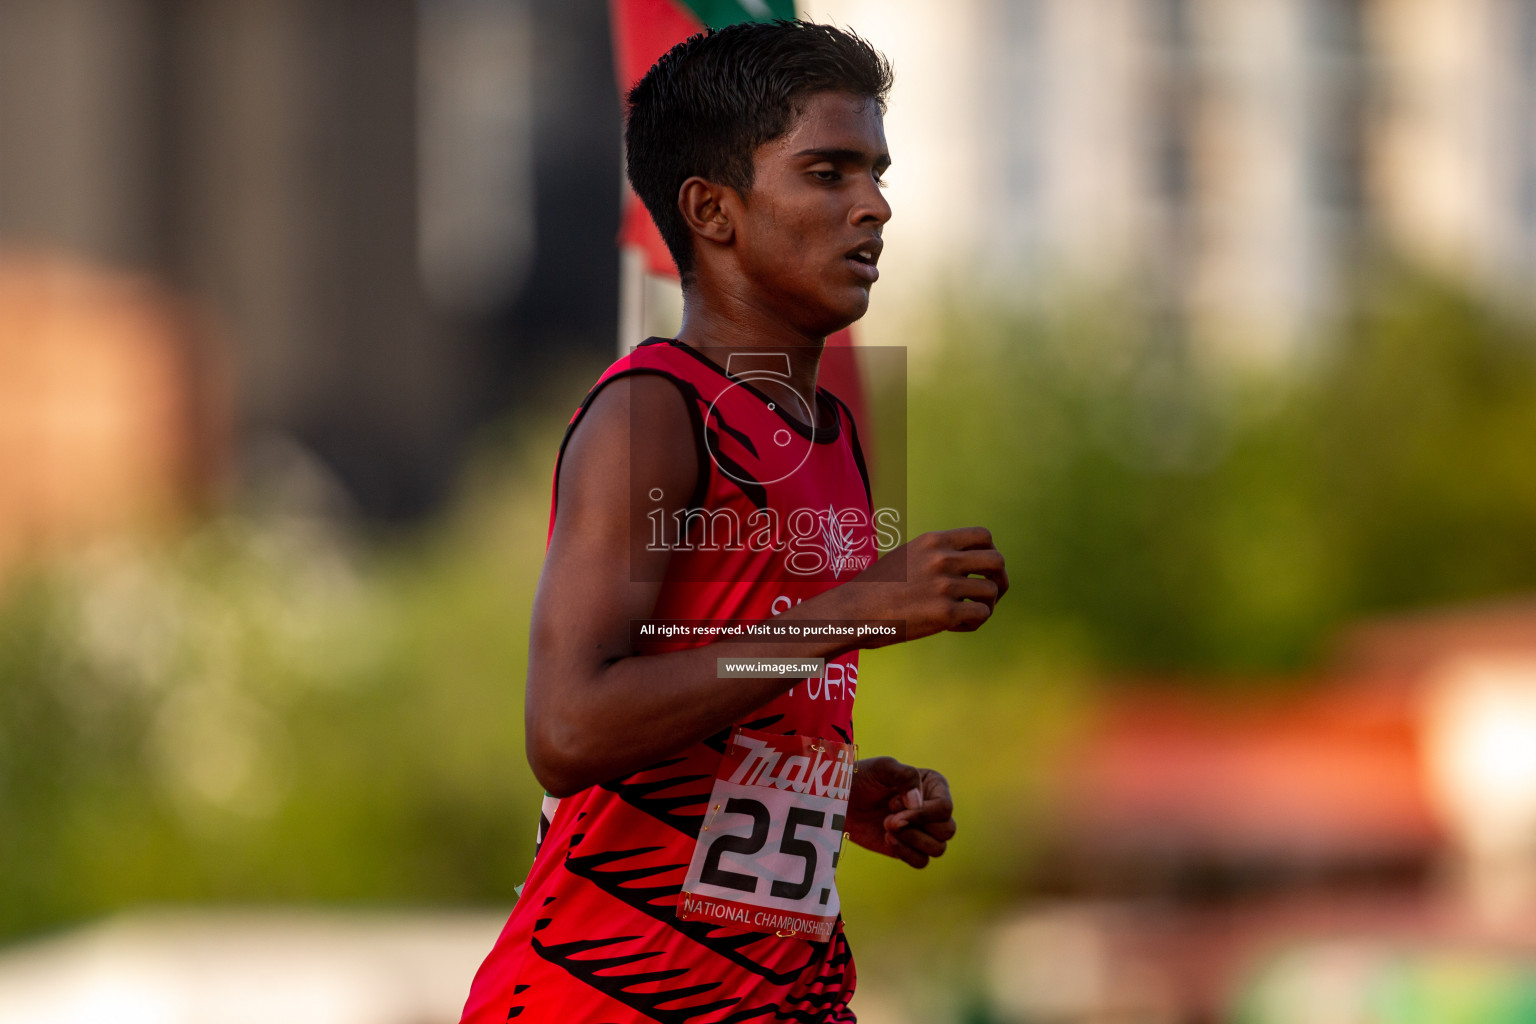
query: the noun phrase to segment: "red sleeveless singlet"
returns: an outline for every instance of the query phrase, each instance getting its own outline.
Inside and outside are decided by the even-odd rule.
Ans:
[[[838,917],[827,942],[678,916],[680,896],[732,730],[723,731],[660,762],[560,800],[547,799],[538,852],[513,913],[473,982],[462,1024],[720,1024],[791,1021],[803,1024],[848,1024],[856,1019],[846,1005],[856,986],[853,960]],[[653,616],[658,620],[765,620],[857,574],[876,557],[868,475],[852,419],[842,401],[818,388],[815,411],[781,409],[757,385],[777,372],[773,359],[754,354],[725,370],[680,342],[653,338],[605,370],[571,420],[561,453],[601,388],[624,375],[654,374],[672,381],[688,404],[699,462],[699,480],[685,524],[666,543],[674,548]],[[852,709],[857,687],[857,652],[851,652],[736,724],[762,734],[853,743]],[[702,644],[677,639],[672,648]]]

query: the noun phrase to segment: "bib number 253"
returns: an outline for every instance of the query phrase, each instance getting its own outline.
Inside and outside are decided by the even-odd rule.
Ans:
[[[705,857],[700,876],[702,883],[755,894],[761,881],[757,875],[720,868],[721,855],[728,853],[750,856],[759,853],[767,843],[772,822],[770,813],[762,802],[749,798],[731,798],[725,805],[726,814],[748,814],[753,820],[752,832],[747,836],[724,834],[711,841]],[[804,870],[799,880],[792,883],[782,879],[772,880],[770,895],[790,900],[803,900],[812,890],[820,859],[817,842],[795,835],[800,828],[823,828],[828,817],[825,812],[802,807],[794,807],[789,810],[778,849],[781,853],[804,860]],[[830,824],[831,831],[841,834],[844,824],[844,815],[833,815]],[[839,854],[834,852],[831,865],[835,868]]]
[[[839,909],[834,876],[839,857],[855,754],[853,745],[818,739],[736,731],[716,779],[679,904],[678,915],[737,927],[824,939],[829,937]]]

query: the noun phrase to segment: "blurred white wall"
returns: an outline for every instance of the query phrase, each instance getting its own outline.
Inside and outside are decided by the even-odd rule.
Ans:
[[[504,923],[505,913],[364,914],[309,911],[190,911],[134,914],[33,943],[0,950],[0,1021],[34,1024],[292,1024],[452,1024],[458,1020],[474,973]]]

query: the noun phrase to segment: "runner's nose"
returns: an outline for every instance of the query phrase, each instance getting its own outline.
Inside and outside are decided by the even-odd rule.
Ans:
[[[893,212],[883,190],[873,178],[869,182],[867,188],[861,192],[859,200],[851,211],[851,219],[854,225],[865,226],[872,224],[879,226],[889,222]]]

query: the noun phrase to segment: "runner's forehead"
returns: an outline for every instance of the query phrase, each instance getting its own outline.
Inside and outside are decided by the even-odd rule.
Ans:
[[[795,158],[822,153],[837,154],[863,162],[890,164],[890,159],[879,104],[872,98],[841,92],[822,92],[807,97],[787,131],[764,146],[782,157]]]

